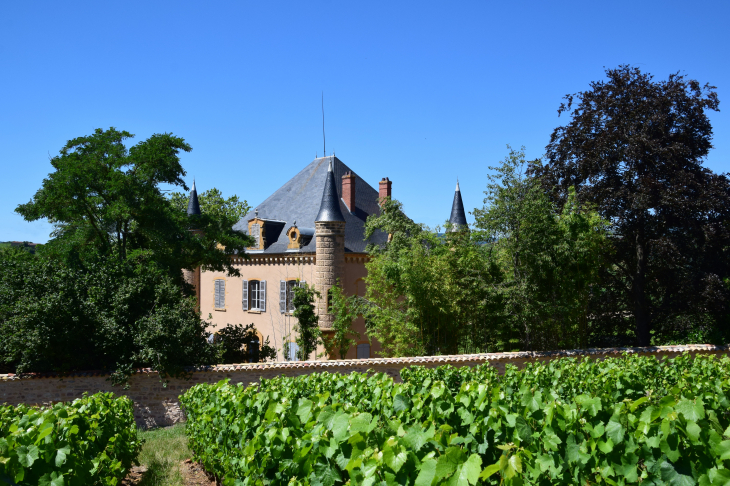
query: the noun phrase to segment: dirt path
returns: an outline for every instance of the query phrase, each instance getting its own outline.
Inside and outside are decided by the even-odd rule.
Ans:
[[[190,459],[180,462],[179,466],[181,474],[183,478],[182,486],[217,486],[215,479],[210,478],[200,464],[194,462]],[[147,473],[147,468],[144,466],[134,466],[127,477],[122,482],[120,486],[144,486],[145,473]]]

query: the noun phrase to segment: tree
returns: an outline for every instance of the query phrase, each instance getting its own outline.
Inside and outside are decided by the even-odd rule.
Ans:
[[[409,219],[403,212],[401,203],[387,198],[383,204],[379,215],[370,216],[366,223],[366,239],[377,229],[389,234],[389,241],[382,246],[369,245],[367,250],[371,258],[367,264],[366,295],[360,311],[365,317],[368,334],[382,343],[384,356],[410,356],[482,352],[498,344],[492,331],[502,318],[496,310],[500,305],[493,287],[500,277],[499,271],[491,257],[490,248],[482,244],[468,231],[451,232],[441,235]]]
[[[528,174],[539,166],[539,161],[526,162],[524,148],[518,151],[510,149],[510,153],[499,166],[489,168],[496,173],[490,178],[483,209],[475,209],[476,227],[482,231],[481,239],[493,247],[504,273],[504,279],[499,288],[505,307],[506,326],[502,328],[504,343],[517,336],[523,349],[538,350],[585,347],[588,340],[587,304],[589,293],[598,282],[598,272],[607,249],[606,238],[607,224],[593,211],[577,203],[574,191],[569,191],[569,196],[562,207],[551,202],[539,179]]]
[[[158,268],[150,252],[137,252],[125,260],[99,257],[95,261],[87,260],[83,268],[69,265],[54,259],[36,257],[18,249],[0,251],[0,368],[17,373],[36,372],[69,372],[101,369],[111,371],[113,383],[125,382],[135,368],[150,367],[159,372],[162,378],[187,376],[186,367],[216,363],[215,349],[207,343],[206,323],[200,320],[193,297],[184,297],[181,289],[166,272]]]
[[[97,255],[111,256],[124,260],[136,250],[151,250],[159,267],[166,269],[173,278],[181,280],[180,269],[201,266],[207,269],[227,272],[231,275],[238,275],[238,270],[232,265],[230,257],[243,251],[252,242],[248,236],[233,231],[231,220],[225,210],[189,219],[185,213],[175,211],[160,189],[161,183],[186,188],[182,178],[185,174],[179,160],[179,152],[188,152],[192,149],[182,138],[167,134],[157,134],[127,150],[124,142],[134,136],[129,133],[111,128],[105,131],[99,128],[91,135],[70,140],[50,162],[56,171],[48,176],[30,202],[17,206],[16,211],[29,221],[46,218],[57,226],[47,247],[46,254],[73,260],[93,259]],[[193,226],[201,232],[190,232]]]
[[[293,327],[298,334],[296,341],[299,348],[298,357],[301,360],[308,360],[313,352],[316,351],[318,345],[322,344],[322,334],[317,322],[319,321],[314,302],[316,298],[321,298],[320,293],[312,286],[306,284],[302,287],[295,287],[294,291],[293,304],[295,308],[293,315],[297,320],[297,324]]]
[[[198,195],[201,213],[210,215],[219,220],[225,219],[232,226],[240,220],[245,215],[249,212],[251,208],[246,201],[240,201],[237,195],[232,196],[228,198],[224,198],[221,191],[216,188],[212,188]],[[169,195],[169,199],[174,208],[179,212],[186,213],[189,200],[189,195],[179,192],[174,192]]]
[[[325,347],[331,356],[337,353],[340,359],[345,359],[350,348],[357,343],[357,339],[360,339],[360,334],[352,329],[353,322],[358,316],[358,307],[357,296],[346,296],[343,289],[340,287],[339,284],[331,288],[331,312],[335,315],[331,336],[325,338]]]
[[[257,363],[276,359],[276,350],[271,346],[269,336],[262,344],[256,330],[254,324],[245,325],[237,324],[233,325],[229,324],[227,326],[219,330],[215,334],[215,341],[219,349],[218,362],[221,363],[230,364],[250,362]]]
[[[728,292],[721,280],[728,275],[728,260],[725,254],[729,236],[730,187],[726,176],[715,174],[701,165],[711,148],[712,130],[707,111],[718,110],[719,101],[714,87],[673,73],[666,81],[655,82],[652,76],[630,66],[606,70],[607,80],[592,82],[589,90],[568,96],[557,112],[571,115],[569,123],[554,130],[547,148],[547,163],[536,170],[557,201],[567,201],[570,187],[575,187],[578,203],[592,203],[604,219],[610,222],[614,252],[606,272],[607,288],[600,302],[594,301],[596,318],[610,323],[621,322],[627,314],[634,318],[636,342],[641,345],[650,345],[653,334],[659,340],[676,319],[712,315],[718,323],[727,312]]]

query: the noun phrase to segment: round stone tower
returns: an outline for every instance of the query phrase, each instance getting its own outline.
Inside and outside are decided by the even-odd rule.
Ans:
[[[337,284],[338,279],[342,280],[344,275],[345,229],[345,220],[340,207],[340,199],[337,192],[336,180],[334,176],[331,157],[329,164],[320,209],[315,221],[316,252],[315,285],[321,296],[317,303],[320,328],[325,331],[332,328],[334,316],[328,312],[330,304],[330,289]]]

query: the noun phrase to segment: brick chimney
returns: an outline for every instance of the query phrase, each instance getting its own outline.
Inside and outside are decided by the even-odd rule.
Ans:
[[[379,199],[382,200],[387,197],[391,197],[391,188],[392,182],[386,177],[379,182]]]
[[[350,212],[353,213],[355,210],[356,180],[356,176],[350,171],[342,176],[342,198]]]

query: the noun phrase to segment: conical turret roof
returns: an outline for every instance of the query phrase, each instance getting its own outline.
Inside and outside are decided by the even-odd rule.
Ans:
[[[332,160],[330,159],[320,206],[315,222],[346,222],[340,208],[340,197],[338,196],[337,187],[332,166]]]
[[[458,180],[457,180],[454,198],[453,200],[450,218],[449,221],[452,226],[452,231],[455,231],[461,227],[465,227],[469,225],[468,224],[466,218],[461,194]]]
[[[201,215],[201,213],[197,193],[195,182],[194,180],[193,184],[192,189],[190,193],[188,206],[187,211],[188,216],[196,216]]]

